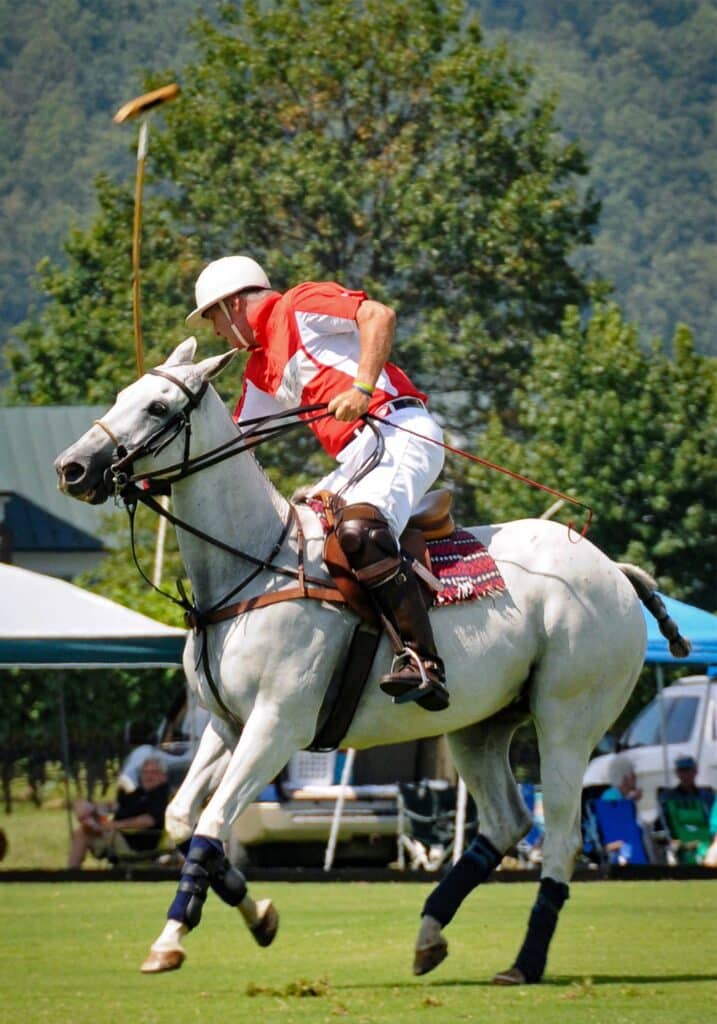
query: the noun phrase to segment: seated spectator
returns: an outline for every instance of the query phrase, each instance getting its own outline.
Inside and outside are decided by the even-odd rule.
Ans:
[[[672,853],[677,855],[677,863],[692,864],[702,864],[709,855],[710,845],[709,820],[714,801],[713,788],[696,785],[697,764],[694,758],[688,755],[679,755],[673,764],[678,778],[678,785],[662,792],[660,796],[662,816],[670,836]]]
[[[697,786],[696,781],[698,767],[694,758],[687,755],[682,755],[677,757],[674,763],[674,767],[678,780],[678,784],[670,789],[666,790],[663,795],[663,801],[678,799],[699,799],[704,806],[706,814],[709,818],[714,800],[714,792],[712,788],[708,787]]]
[[[636,804],[642,798],[642,791],[637,782],[634,764],[629,758],[623,755],[618,755],[612,761],[609,772],[610,787],[601,794],[600,800],[612,803],[628,800]],[[605,843],[604,849],[610,863],[624,865],[631,862],[636,853],[627,837],[621,837]],[[634,821],[648,861],[654,861],[654,852],[649,832],[639,820],[635,808]]]
[[[169,789],[164,765],[155,757],[149,757],[142,763],[139,787],[128,793],[120,789],[116,805],[112,808],[81,799],[76,802],[75,809],[80,825],[73,833],[68,868],[79,868],[89,849],[98,859],[135,852],[151,851],[157,846],[164,824],[164,817],[169,798]]]
[[[642,798],[642,791],[638,786],[633,762],[625,756],[616,756],[611,764],[609,774],[611,786],[601,794],[601,799],[612,801],[627,799],[637,802]]]

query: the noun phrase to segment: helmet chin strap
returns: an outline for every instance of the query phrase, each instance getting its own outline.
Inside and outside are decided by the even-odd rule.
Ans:
[[[229,323],[231,331],[244,349],[248,349],[252,346],[242,334],[237,325],[235,324],[226,304],[224,299],[220,299],[218,303],[219,307],[226,317]]]

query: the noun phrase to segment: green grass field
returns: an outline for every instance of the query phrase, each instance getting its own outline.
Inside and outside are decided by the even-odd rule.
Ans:
[[[0,813],[0,826],[6,834],[8,846],[5,859],[0,865],[0,869],[37,869],[56,870],[66,867],[69,844],[69,828],[67,812],[58,799],[53,806],[39,809],[27,801],[15,801],[11,814]],[[92,866],[97,867],[99,863],[95,862]],[[78,824],[74,820],[73,828]]]
[[[575,884],[553,946],[545,982],[537,987],[504,990],[488,984],[493,971],[509,966],[520,942],[535,888],[527,884],[492,884],[472,896],[448,931],[450,958],[432,974],[418,980],[409,973],[418,914],[429,887],[420,884],[352,883],[254,885],[255,897],[272,893],[283,919],[273,947],[259,950],[244,929],[236,912],[209,897],[202,924],[187,940],[188,959],[180,972],[145,977],[137,971],[150,943],[160,929],[174,888],[168,883],[0,884],[0,1019],[5,1024],[179,1024],[186,1022],[365,1022],[428,1021],[432,1024],[476,1020],[484,1024],[588,1024],[705,1024],[714,1019],[717,1002],[717,965],[714,952],[717,915],[717,884],[707,881],[659,882],[604,882]]]

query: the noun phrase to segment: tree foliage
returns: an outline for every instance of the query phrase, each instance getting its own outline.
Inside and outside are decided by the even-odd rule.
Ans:
[[[195,34],[202,60],[185,71],[182,98],[166,108],[167,129],[153,135],[154,189],[145,209],[143,295],[150,360],[165,355],[169,338],[178,340],[196,272],[206,260],[231,251],[249,251],[266,264],[278,288],[303,278],[337,278],[393,302],[400,312],[399,358],[435,393],[459,386],[505,403],[527,357],[532,336],[557,327],[565,302],[583,302],[586,288],[569,263],[574,248],[587,241],[597,208],[579,184],[585,168],[578,146],[554,141],[551,104],[528,102],[529,78],[502,48],[486,49],[476,21],[463,18],[463,3],[403,2],[387,5],[370,0],[354,5],[350,20],[340,0],[225,6],[220,27],[201,20]],[[106,397],[125,381],[129,358],[129,190],[104,183],[99,187],[100,213],[89,232],[75,232],[68,247],[68,269],[45,268],[43,281],[53,300],[44,316],[23,331],[25,347],[13,353],[14,396],[50,401]]]
[[[506,36],[512,49],[532,62],[539,87],[559,93],[556,118],[567,138],[579,138],[590,156],[590,179],[603,205],[594,247],[583,256],[583,264],[614,283],[616,298],[630,320],[637,322],[643,338],[671,338],[679,321],[689,323],[699,351],[717,355],[717,308],[712,298],[717,267],[717,224],[714,209],[717,80],[714,73],[717,8],[712,0],[615,0],[597,4],[590,0],[574,0],[569,4],[551,0],[475,0],[490,39]]]
[[[615,282],[617,299],[645,337],[670,338],[679,320],[690,323],[698,351],[717,351],[717,330],[712,295],[716,256],[713,212],[715,109],[714,55],[715,11],[713,0],[606,0],[602,4],[577,0],[568,5],[551,0],[471,0],[491,40],[506,34],[512,53],[525,55],[535,66],[537,92],[554,91],[558,97],[556,119],[567,138],[579,138],[590,154],[591,182],[604,207],[593,246],[581,253],[582,266]],[[132,177],[134,132],[112,125],[111,115],[120,103],[141,90],[138,70],[173,64],[176,78],[197,52],[187,33],[189,20],[199,10],[209,19],[217,16],[218,0],[115,0],[38,0],[29,6],[0,0],[0,225],[5,243],[0,254],[0,348],[29,310],[43,302],[35,267],[42,256],[64,264],[61,246],[71,225],[87,228],[98,207],[92,184],[99,173],[124,182]]]
[[[576,308],[567,311],[561,331],[535,344],[533,363],[518,397],[517,418],[518,436],[509,437],[497,418],[491,423],[480,454],[583,500],[596,511],[589,537],[613,558],[640,564],[654,573],[665,592],[709,609],[717,609],[717,443],[714,426],[717,409],[717,360],[696,354],[689,330],[680,326],[673,341],[674,357],[669,358],[656,343],[648,351],[639,346],[636,327],[626,322],[616,306],[601,304],[584,325]],[[478,508],[495,520],[542,514],[554,499],[482,469],[470,472]],[[559,515],[581,527],[581,511],[566,506]]]

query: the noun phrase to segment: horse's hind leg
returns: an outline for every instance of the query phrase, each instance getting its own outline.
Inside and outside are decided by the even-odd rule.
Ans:
[[[617,717],[624,706],[641,669],[644,649],[639,641],[644,628],[641,609],[634,603],[620,617],[584,618],[581,635],[574,622],[575,650],[582,651],[581,658],[566,662],[563,645],[558,644],[541,665],[531,686],[531,709],[539,743],[545,827],[541,881],[537,900],[531,911],[526,937],[513,967],[495,976],[494,981],[500,984],[532,983],[541,980],[560,911],[569,895],[568,883],[572,874],[575,858],[581,847],[580,808],[583,777],[592,751],[599,738]]]
[[[461,857],[427,899],[423,909],[421,926],[417,940],[413,970],[415,974],[424,974],[436,967],[447,955],[447,944],[441,930],[452,920],[460,905],[470,892],[485,880],[500,862],[504,853],[530,830],[532,822],[513,777],[508,757],[511,740],[516,728],[528,716],[524,710],[509,709],[489,719],[447,737],[454,763],[476,803],[481,830]]]
[[[545,969],[549,946],[556,928],[560,911],[569,897],[569,884],[575,858],[581,847],[580,804],[582,781],[592,745],[576,747],[575,736],[567,731],[562,738],[551,731],[549,738],[538,727],[545,834],[542,848],[543,860],[538,897],[532,909],[524,942],[512,967],[495,975],[493,979],[495,984],[510,985],[540,982]]]

